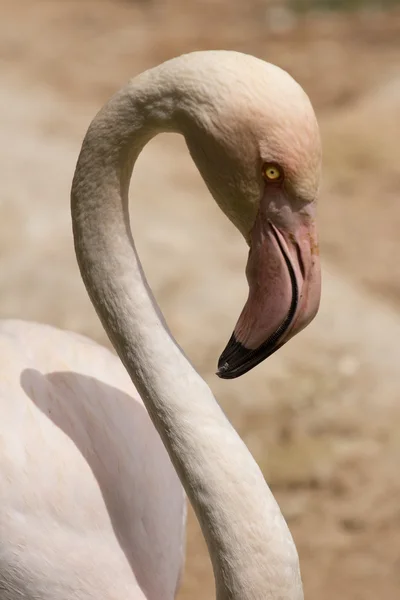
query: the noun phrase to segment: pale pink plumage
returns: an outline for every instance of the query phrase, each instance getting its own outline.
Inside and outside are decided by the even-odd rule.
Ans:
[[[47,600],[95,599],[116,600],[173,598],[183,564],[185,503],[182,487],[159,437],[126,371],[113,353],[82,336],[43,325],[19,321],[0,321],[0,599],[13,600],[21,598]]]
[[[318,268],[315,244],[313,210],[319,183],[320,151],[318,129],[312,108],[303,91],[286,73],[257,59],[234,52],[202,52],[180,57],[138,76],[110,100],[93,121],[84,140],[72,187],[72,216],[76,253],[85,285],[105,329],[125,367],[113,353],[80,336],[43,325],[6,320],[0,324],[0,598],[8,600],[173,600],[182,569],[185,514],[184,495],[178,474],[199,519],[212,559],[218,600],[299,600],[303,597],[298,557],[290,532],[256,462],[219,407],[207,385],[193,369],[165,327],[133,246],[128,219],[128,188],[132,167],[144,144],[159,131],[175,131],[184,134],[191,154],[218,204],[251,244],[263,244],[264,229],[254,241],[251,233],[256,224],[275,220],[286,236],[280,254],[300,290],[290,336],[314,316],[319,299]],[[279,161],[288,178],[275,197],[261,179],[261,161]],[[271,264],[260,251],[261,269],[249,262],[258,279],[248,281],[260,291],[260,278],[270,276]],[[273,294],[263,307],[263,319],[278,295]],[[297,285],[283,274],[276,285]],[[300,271],[295,261],[310,264]],[[256,294],[257,307],[265,298]],[[260,329],[260,318],[250,328]],[[268,330],[268,318],[261,328]]]

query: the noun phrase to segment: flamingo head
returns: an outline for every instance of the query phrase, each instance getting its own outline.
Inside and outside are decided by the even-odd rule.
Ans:
[[[235,378],[247,372],[273,353],[310,323],[318,311],[320,299],[320,266],[315,216],[321,166],[321,146],[318,126],[311,103],[302,88],[283,70],[250,56],[227,52],[224,58],[210,61],[206,58],[198,63],[196,77],[203,83],[197,86],[197,95],[188,94],[185,114],[190,116],[183,125],[187,145],[209,189],[222,210],[241,232],[250,246],[246,271],[249,288],[249,295],[232,335],[218,362],[218,375],[223,379]]]

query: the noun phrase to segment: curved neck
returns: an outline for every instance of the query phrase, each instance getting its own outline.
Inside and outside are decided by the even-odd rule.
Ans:
[[[200,522],[212,559],[218,599],[256,600],[300,600],[302,592],[297,553],[284,519],[254,459],[223,413],[207,385],[189,363],[168,330],[145,278],[131,235],[128,211],[128,187],[133,166],[144,144],[159,131],[178,131],[174,118],[177,101],[147,74],[135,80],[110,100],[93,121],[84,140],[72,187],[72,215],[76,254],[85,285],[105,329],[141,396],[170,456]]]

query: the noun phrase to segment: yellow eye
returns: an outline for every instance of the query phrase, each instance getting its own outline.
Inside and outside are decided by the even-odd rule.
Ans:
[[[283,174],[281,170],[278,166],[274,164],[266,163],[263,167],[263,174],[264,178],[270,181],[278,181],[282,178]]]

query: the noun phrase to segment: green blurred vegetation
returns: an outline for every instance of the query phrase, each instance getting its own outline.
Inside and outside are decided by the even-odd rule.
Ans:
[[[350,11],[366,9],[388,9],[393,7],[400,6],[400,0],[289,0],[289,6],[297,12],[301,12],[303,13],[316,10],[338,11]]]

